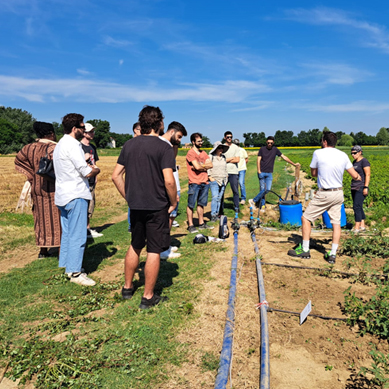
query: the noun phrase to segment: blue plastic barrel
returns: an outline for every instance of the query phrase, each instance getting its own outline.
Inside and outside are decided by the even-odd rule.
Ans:
[[[280,222],[281,224],[285,224],[289,223],[292,225],[296,225],[300,226],[302,225],[301,221],[302,213],[302,204],[299,202],[295,200],[287,200],[289,201],[284,201],[280,202],[279,206],[280,214]]]
[[[330,221],[330,218],[327,211],[325,211],[322,216],[323,222],[325,224],[326,228],[331,229],[332,227],[332,225]],[[346,225],[347,221],[346,219],[346,215],[344,203],[343,203],[341,207],[341,224],[340,222],[341,227],[347,226]]]

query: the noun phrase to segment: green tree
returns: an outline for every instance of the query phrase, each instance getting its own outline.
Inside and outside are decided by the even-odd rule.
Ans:
[[[293,146],[293,139],[294,135],[293,131],[279,130],[277,130],[274,137],[275,137],[275,144],[280,147],[287,146]]]
[[[368,135],[365,140],[365,145],[377,145],[378,143],[376,136]]]
[[[388,145],[389,143],[389,134],[387,128],[383,127],[378,131],[378,132],[376,136],[378,146],[379,145]]]
[[[321,141],[323,134],[319,129],[312,129],[307,132],[308,140],[308,145],[306,146],[319,146],[321,143]]]
[[[298,140],[298,145],[303,147],[305,146],[309,146],[309,134],[305,131],[300,131],[297,136]]]
[[[96,119],[92,119],[94,120],[88,120],[88,123],[92,124],[95,128],[95,134],[94,141],[95,143],[97,148],[106,148],[107,144],[109,143],[111,134],[110,131],[110,124],[108,121],[104,120]]]
[[[126,141],[133,138],[133,136],[129,134],[122,134],[111,132],[110,135],[116,142],[116,147],[122,147]]]
[[[0,118],[0,154],[7,154],[19,151],[24,145],[22,142],[22,136],[18,130],[18,128],[15,124],[8,122],[5,118]]]
[[[207,148],[212,148],[213,146],[208,137],[203,135],[202,140],[203,140],[203,144],[202,147]]]
[[[243,136],[245,139],[244,143],[246,147],[251,146],[256,147],[260,147],[265,145],[266,143],[266,136],[264,132],[259,132],[261,133],[244,133]]]
[[[340,146],[346,146],[350,147],[353,146],[354,142],[354,138],[351,135],[345,134],[338,140],[337,145]]]
[[[17,128],[16,132],[21,135],[21,142],[25,145],[34,141],[36,137],[33,130],[33,124],[36,120],[32,115],[32,114],[24,110],[15,108],[0,106],[0,118],[4,119],[8,122],[14,124]]]

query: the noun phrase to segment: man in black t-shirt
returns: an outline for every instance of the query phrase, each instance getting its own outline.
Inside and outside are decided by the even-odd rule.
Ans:
[[[159,139],[158,135],[164,125],[162,111],[157,107],[145,106],[139,114],[139,120],[141,128],[141,135],[126,142],[121,152],[112,176],[112,180],[120,193],[126,200],[131,210],[130,216],[131,220],[132,238],[131,245],[127,252],[125,259],[125,284],[122,290],[122,298],[127,299],[131,298],[134,292],[133,279],[135,273],[139,266],[139,256],[147,241],[147,258],[144,271],[145,277],[145,289],[139,308],[148,309],[166,298],[154,294],[154,287],[158,276],[160,264],[160,253],[168,249],[170,245],[169,214],[175,209],[177,202],[177,190],[173,172],[175,168],[175,157],[173,149],[169,144]]]
[[[276,156],[280,157],[287,162],[295,166],[299,166],[299,163],[294,163],[287,157],[283,154],[281,152],[278,148],[274,146],[275,141],[273,136],[269,136],[267,139],[266,146],[261,147],[258,153],[257,162],[257,169],[260,186],[260,191],[257,196],[253,199],[249,199],[249,203],[251,207],[255,209],[259,205],[261,209],[261,213],[265,211],[265,198],[264,194],[265,190],[271,190],[273,176],[274,164]]]
[[[85,158],[88,163],[93,166],[96,166],[96,163],[99,159],[96,148],[91,142],[94,138],[95,132],[95,127],[89,123],[85,123],[84,135],[80,142],[85,154]],[[103,236],[103,234],[97,232],[97,231],[90,228],[90,220],[93,214],[95,206],[95,189],[97,181],[97,177],[91,177],[87,180],[89,181],[89,186],[92,197],[92,200],[89,201],[88,212],[87,237],[90,238],[95,238]]]

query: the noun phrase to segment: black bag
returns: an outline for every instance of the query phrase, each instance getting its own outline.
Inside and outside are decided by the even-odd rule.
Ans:
[[[221,239],[225,239],[229,237],[229,231],[227,218],[225,215],[221,215],[220,217],[219,232],[219,238]]]
[[[54,170],[53,161],[48,158],[48,149],[49,145],[47,145],[46,152],[46,156],[40,158],[38,172],[37,170],[36,174],[52,182],[55,182],[55,174]]]
[[[208,242],[208,237],[203,235],[204,234],[197,234],[193,240],[193,243],[196,244],[200,244]]]

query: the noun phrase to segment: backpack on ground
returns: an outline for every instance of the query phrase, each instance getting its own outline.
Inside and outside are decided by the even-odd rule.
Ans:
[[[229,230],[228,225],[227,216],[223,215],[220,216],[219,235],[220,240],[221,239],[225,239],[229,237]]]

